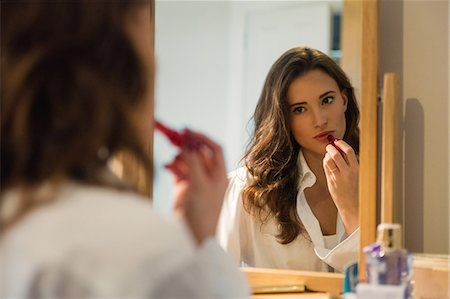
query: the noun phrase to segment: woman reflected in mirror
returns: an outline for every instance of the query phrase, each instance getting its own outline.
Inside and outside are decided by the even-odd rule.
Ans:
[[[229,182],[217,234],[220,243],[235,259],[239,264],[257,267],[320,271],[343,271],[344,267],[358,260],[359,246],[358,187],[359,165],[358,159],[359,149],[359,112],[353,88],[348,78],[341,68],[326,54],[312,48],[293,48],[284,53],[272,66],[267,76],[253,116],[254,128],[249,145],[243,159],[245,166],[229,173]]]

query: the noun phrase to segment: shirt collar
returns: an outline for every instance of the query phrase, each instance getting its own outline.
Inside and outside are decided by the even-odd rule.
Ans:
[[[309,167],[305,159],[303,154],[302,149],[300,149],[297,160],[299,175],[298,191],[301,192],[306,188],[310,187],[314,185],[316,181],[316,177]]]

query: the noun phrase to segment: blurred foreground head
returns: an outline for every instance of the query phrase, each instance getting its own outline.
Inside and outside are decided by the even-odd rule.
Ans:
[[[68,179],[91,184],[105,184],[100,175],[106,165],[108,158],[120,150],[128,151],[142,161],[148,163],[144,150],[145,136],[151,128],[153,92],[152,27],[150,20],[149,1],[87,1],[22,1],[1,3],[1,133],[1,193],[15,187],[31,190],[43,183],[61,182]],[[32,200],[24,199],[21,205],[24,211],[33,205]]]

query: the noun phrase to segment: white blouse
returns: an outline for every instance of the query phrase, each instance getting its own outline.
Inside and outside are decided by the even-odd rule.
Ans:
[[[171,298],[248,298],[249,290],[243,275],[213,238],[208,239],[198,248],[194,243],[189,233],[181,223],[164,218],[152,210],[150,202],[133,193],[70,183],[57,194],[57,200],[34,210],[8,231],[0,240],[0,298],[8,299],[19,298]],[[20,196],[17,192],[9,192],[3,195],[7,206]]]
[[[232,256],[237,264],[243,266],[314,271],[331,271],[335,270],[342,272],[346,266],[357,261],[359,254],[359,228],[348,237],[346,233],[341,219],[338,213],[336,228],[336,235],[330,236],[323,235],[318,221],[308,204],[303,190],[314,185],[316,178],[308,166],[301,150],[298,157],[298,163],[300,174],[297,199],[297,211],[300,219],[306,231],[302,233],[293,241],[286,245],[280,244],[276,238],[278,232],[276,223],[273,218],[263,225],[256,219],[244,210],[241,193],[249,177],[247,170],[243,167],[229,173],[229,184],[222,209],[217,232],[217,237],[220,245]]]

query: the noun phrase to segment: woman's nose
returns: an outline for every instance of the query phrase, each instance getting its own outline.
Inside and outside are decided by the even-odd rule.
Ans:
[[[326,111],[325,111],[322,109],[317,109],[314,113],[314,126],[318,128],[320,128],[326,126],[328,121]]]

